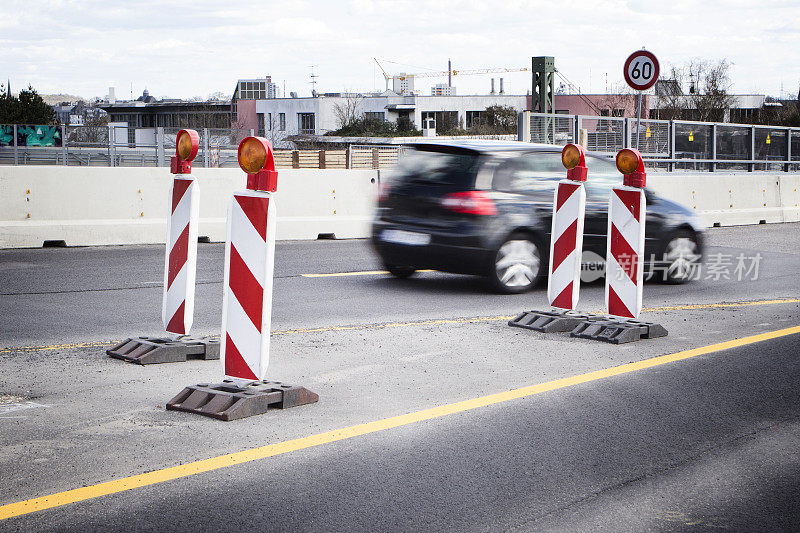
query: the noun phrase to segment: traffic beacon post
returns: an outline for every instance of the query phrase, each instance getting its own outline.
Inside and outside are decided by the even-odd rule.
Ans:
[[[586,194],[584,184],[588,175],[584,151],[580,145],[568,144],[562,149],[562,162],[567,171],[567,178],[559,181],[554,192],[552,226],[550,246],[550,259],[548,273],[548,302],[556,311],[532,311],[524,312],[510,321],[508,325],[545,332],[560,332],[571,331],[582,322],[591,318],[591,315],[575,313],[579,298],[581,265]]]
[[[288,408],[318,401],[318,395],[302,387],[264,380],[269,362],[270,334],[276,226],[276,206],[277,176],[271,144],[262,137],[247,137],[240,143],[238,151],[239,165],[247,175],[247,190],[234,193],[228,211],[221,338],[221,359],[224,378],[221,383],[196,385],[187,387],[166,404],[167,409],[191,412],[227,421],[264,413],[269,407]]]
[[[661,325],[636,320],[641,312],[642,304],[646,210],[646,198],[644,188],[646,184],[646,172],[642,157],[637,149],[626,148],[618,152],[615,165],[623,175],[623,184],[612,188],[608,206],[608,226],[606,260],[605,304],[609,319],[585,322],[573,331],[572,336],[608,341],[619,344],[647,338],[667,336],[667,330]]]
[[[109,356],[141,364],[147,364],[186,361],[189,357],[205,359],[219,359],[219,341],[208,337],[188,337],[193,319],[197,254],[199,211],[199,187],[197,181],[192,175],[192,162],[197,155],[199,147],[199,134],[193,129],[182,129],[176,137],[176,153],[171,159],[171,171],[174,176],[168,199],[169,212],[167,226],[162,305],[162,321],[168,337],[144,337],[130,338],[106,352]]]

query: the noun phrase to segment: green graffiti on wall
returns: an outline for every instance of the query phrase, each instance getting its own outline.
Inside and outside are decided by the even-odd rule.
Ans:
[[[13,144],[13,126],[0,126],[0,145],[4,146],[8,146]]]
[[[24,138],[24,145],[31,147],[36,146],[55,146],[60,145],[61,136],[60,127],[56,126],[18,126],[18,135]]]
[[[17,146],[40,147],[46,147],[61,146],[62,143],[60,126],[28,125],[17,126]],[[0,126],[0,145],[9,146],[14,144],[13,126]]]

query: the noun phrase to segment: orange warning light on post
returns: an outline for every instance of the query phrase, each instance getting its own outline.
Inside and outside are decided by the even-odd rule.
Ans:
[[[247,189],[274,192],[277,188],[277,173],[275,169],[273,150],[269,141],[262,137],[247,137],[240,142],[238,149],[238,161],[241,169],[248,174]]]
[[[171,172],[174,174],[191,174],[191,164],[197,155],[199,147],[199,136],[196,130],[189,129],[184,129],[179,131],[176,139],[176,155],[171,158]]]
[[[572,143],[565,146],[562,150],[562,162],[567,170],[567,178],[577,181],[583,181],[587,180],[588,170],[586,166],[584,150],[581,146]]]
[[[644,163],[641,155],[638,150],[631,148],[626,148],[619,151],[616,157],[616,165],[618,169],[624,176],[623,184],[627,186],[637,187],[641,188],[645,186],[646,180],[646,175]]]

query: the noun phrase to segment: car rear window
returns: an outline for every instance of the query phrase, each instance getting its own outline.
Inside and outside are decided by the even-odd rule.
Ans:
[[[502,192],[523,193],[552,192],[557,181],[565,177],[565,170],[561,161],[561,153],[540,151],[523,154],[516,157],[507,159],[499,164],[495,171],[493,184],[493,188]]]
[[[446,185],[466,188],[473,187],[480,157],[478,153],[466,151],[448,151],[424,149],[413,149],[401,154],[390,178],[394,183],[408,183],[438,185]]]

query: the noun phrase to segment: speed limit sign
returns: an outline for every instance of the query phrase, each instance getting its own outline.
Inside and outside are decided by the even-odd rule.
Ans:
[[[648,51],[644,50],[638,50],[629,56],[624,65],[624,76],[628,85],[634,89],[640,91],[646,90],[653,86],[657,80],[659,75],[659,63],[655,55]]]

